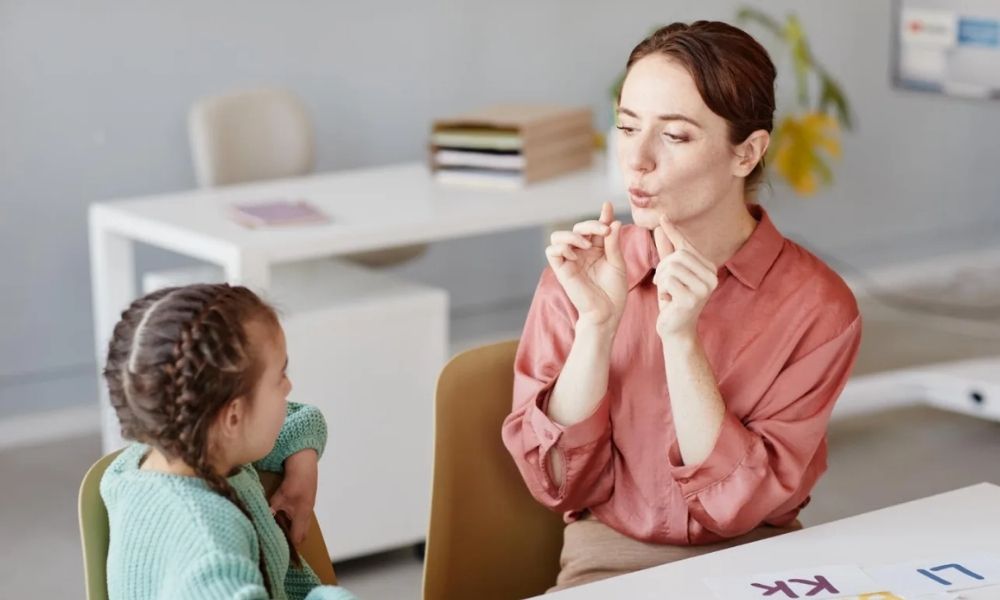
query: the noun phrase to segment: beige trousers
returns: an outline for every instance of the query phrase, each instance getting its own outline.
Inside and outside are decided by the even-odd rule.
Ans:
[[[607,526],[588,513],[586,517],[567,525],[564,530],[564,541],[560,561],[560,570],[556,586],[547,591],[552,592],[614,576],[705,554],[715,551],[768,538],[803,528],[797,520],[784,527],[762,526],[740,537],[712,544],[692,546],[680,546],[652,544],[632,539]]]

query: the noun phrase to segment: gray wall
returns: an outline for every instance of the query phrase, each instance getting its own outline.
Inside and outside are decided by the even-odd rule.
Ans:
[[[654,24],[697,18],[731,18],[736,2],[696,2],[466,1],[266,2],[258,0],[145,2],[0,0],[0,252],[0,415],[94,400],[91,315],[85,216],[88,202],[193,187],[184,126],[186,108],[199,95],[268,82],[296,89],[315,114],[321,171],[421,159],[429,122],[433,117],[499,100],[537,100],[591,104],[602,128],[609,124],[607,90],[629,50]],[[859,130],[846,138],[836,187],[808,201],[797,200],[778,184],[768,203],[781,228],[812,245],[861,266],[983,244],[1000,221],[998,160],[1000,103],[974,102],[894,90],[889,86],[890,3],[870,0],[786,2],[767,3],[775,12],[794,7],[803,19],[817,54],[841,78],[856,109]],[[437,245],[427,257],[401,271],[451,289],[455,306],[468,308],[530,296],[540,267],[539,231],[531,231]],[[154,252],[142,252],[140,265],[171,264],[175,260]]]

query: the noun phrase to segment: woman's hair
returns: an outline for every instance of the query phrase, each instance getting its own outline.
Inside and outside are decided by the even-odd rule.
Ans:
[[[135,300],[124,312],[114,329],[103,374],[109,388],[110,400],[119,420],[123,437],[151,445],[169,458],[182,460],[217,493],[231,501],[253,522],[248,510],[224,476],[213,469],[209,454],[209,430],[224,407],[237,396],[250,397],[265,367],[248,341],[246,325],[255,319],[278,326],[276,312],[246,287],[223,284],[199,284],[183,287],[162,289]],[[272,591],[260,542],[259,564],[266,588]],[[289,542],[289,550],[295,564],[300,564],[294,546]]]
[[[712,111],[726,120],[729,126],[729,142],[735,145],[743,142],[754,130],[772,131],[775,106],[774,85],[776,70],[766,50],[752,37],[742,30],[726,23],[714,21],[697,21],[691,24],[676,23],[660,28],[637,45],[630,54],[626,66],[628,70],[639,60],[651,54],[662,54],[678,62],[686,68],[691,75],[703,100]],[[764,162],[763,157],[746,179],[746,189],[754,189],[763,176]]]

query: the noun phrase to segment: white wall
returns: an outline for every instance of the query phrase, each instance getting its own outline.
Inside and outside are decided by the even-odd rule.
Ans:
[[[499,100],[542,100],[592,105],[605,128],[609,111],[607,91],[631,47],[655,24],[698,18],[731,18],[737,2],[669,2],[370,0],[365,2],[232,0],[153,2],[0,0],[0,252],[0,414],[92,401],[95,396],[85,210],[95,200],[193,187],[184,128],[185,110],[194,97],[236,87],[272,82],[295,89],[313,111],[318,131],[320,170],[421,159],[431,118]],[[1000,221],[1000,102],[973,102],[894,90],[889,84],[890,3],[868,0],[832,2],[783,0],[766,3],[774,12],[794,7],[804,21],[817,55],[841,78],[857,112],[858,131],[847,138],[837,187],[807,202],[791,198],[780,185],[768,204],[784,231],[859,265],[985,243]],[[429,256],[401,271],[450,288],[456,306],[473,306],[531,294],[541,262],[537,230],[438,245]],[[141,253],[143,266],[173,262],[159,253]]]

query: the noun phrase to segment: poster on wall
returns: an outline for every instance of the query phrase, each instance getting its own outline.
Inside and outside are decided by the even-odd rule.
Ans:
[[[965,97],[1000,99],[1000,0],[894,0],[894,82],[898,87]]]

